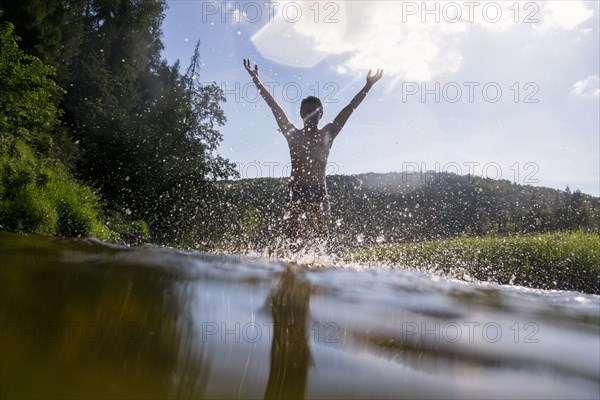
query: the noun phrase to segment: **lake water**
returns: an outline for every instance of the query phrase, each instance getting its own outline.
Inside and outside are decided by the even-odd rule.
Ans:
[[[600,395],[600,297],[574,292],[551,291],[450,281],[414,271],[345,265],[319,268],[243,255],[218,256],[163,248],[132,249],[109,245],[93,240],[52,239],[0,233],[0,293],[1,343],[0,378],[2,398],[342,398],[533,398],[598,399]]]

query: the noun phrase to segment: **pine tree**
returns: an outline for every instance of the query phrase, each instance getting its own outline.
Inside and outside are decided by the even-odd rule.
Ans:
[[[589,211],[584,201],[583,195],[578,188],[571,196],[567,205],[567,210],[566,221],[568,221],[568,229],[575,230],[573,229],[585,228],[589,225],[590,219]]]
[[[537,232],[542,230],[543,219],[542,214],[542,207],[539,202],[534,192],[531,197],[529,202],[529,206],[526,212],[524,218],[522,231],[526,232]]]
[[[190,137],[201,142],[205,151],[205,159],[208,169],[208,175],[211,179],[226,178],[235,174],[234,165],[216,154],[217,147],[223,138],[217,129],[217,126],[224,126],[226,118],[220,106],[219,102],[225,102],[226,98],[222,89],[216,83],[206,84],[201,83],[200,75],[201,67],[200,48],[201,42],[198,40],[184,78],[187,100],[191,106],[185,118],[185,125]]]

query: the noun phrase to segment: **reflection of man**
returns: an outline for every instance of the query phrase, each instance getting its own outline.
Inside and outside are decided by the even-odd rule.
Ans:
[[[321,101],[316,97],[310,96],[302,101],[300,109],[300,114],[305,126],[301,129],[296,128],[289,120],[283,110],[261,82],[259,78],[258,66],[251,67],[250,59],[244,59],[244,65],[267,104],[271,109],[280,130],[288,142],[291,158],[292,170],[289,185],[289,201],[286,215],[288,219],[288,234],[293,240],[304,239],[304,221],[312,222],[317,236],[325,238],[329,237],[330,208],[326,182],[326,171],[327,161],[333,141],[340,132],[353,112],[363,100],[371,88],[383,76],[383,70],[378,69],[375,74],[368,73],[365,86],[359,91],[347,106],[343,108],[333,121],[318,129],[319,121],[323,115],[323,107]]]
[[[310,358],[310,353],[308,339],[308,316],[310,289],[310,285],[295,278],[294,273],[287,269],[281,277],[279,284],[270,297],[270,303],[273,320],[273,328],[274,332],[271,353],[271,360],[270,373],[264,399],[277,399],[304,398]]]

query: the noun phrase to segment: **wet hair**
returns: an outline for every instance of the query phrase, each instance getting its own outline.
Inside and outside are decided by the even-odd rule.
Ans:
[[[320,110],[320,118],[323,114],[323,107],[320,99],[314,96],[309,96],[301,101],[300,114],[303,119],[317,110]]]

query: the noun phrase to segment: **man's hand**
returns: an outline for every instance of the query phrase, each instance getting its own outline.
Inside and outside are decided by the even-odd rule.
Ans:
[[[380,69],[378,68],[375,74],[370,73],[373,71],[369,70],[367,78],[366,78],[368,87],[369,86],[371,86],[379,80],[380,80],[383,74],[383,69]]]
[[[244,66],[245,68],[253,79],[259,79],[258,65],[256,63],[253,70],[251,67],[251,64],[249,59],[244,59]]]

